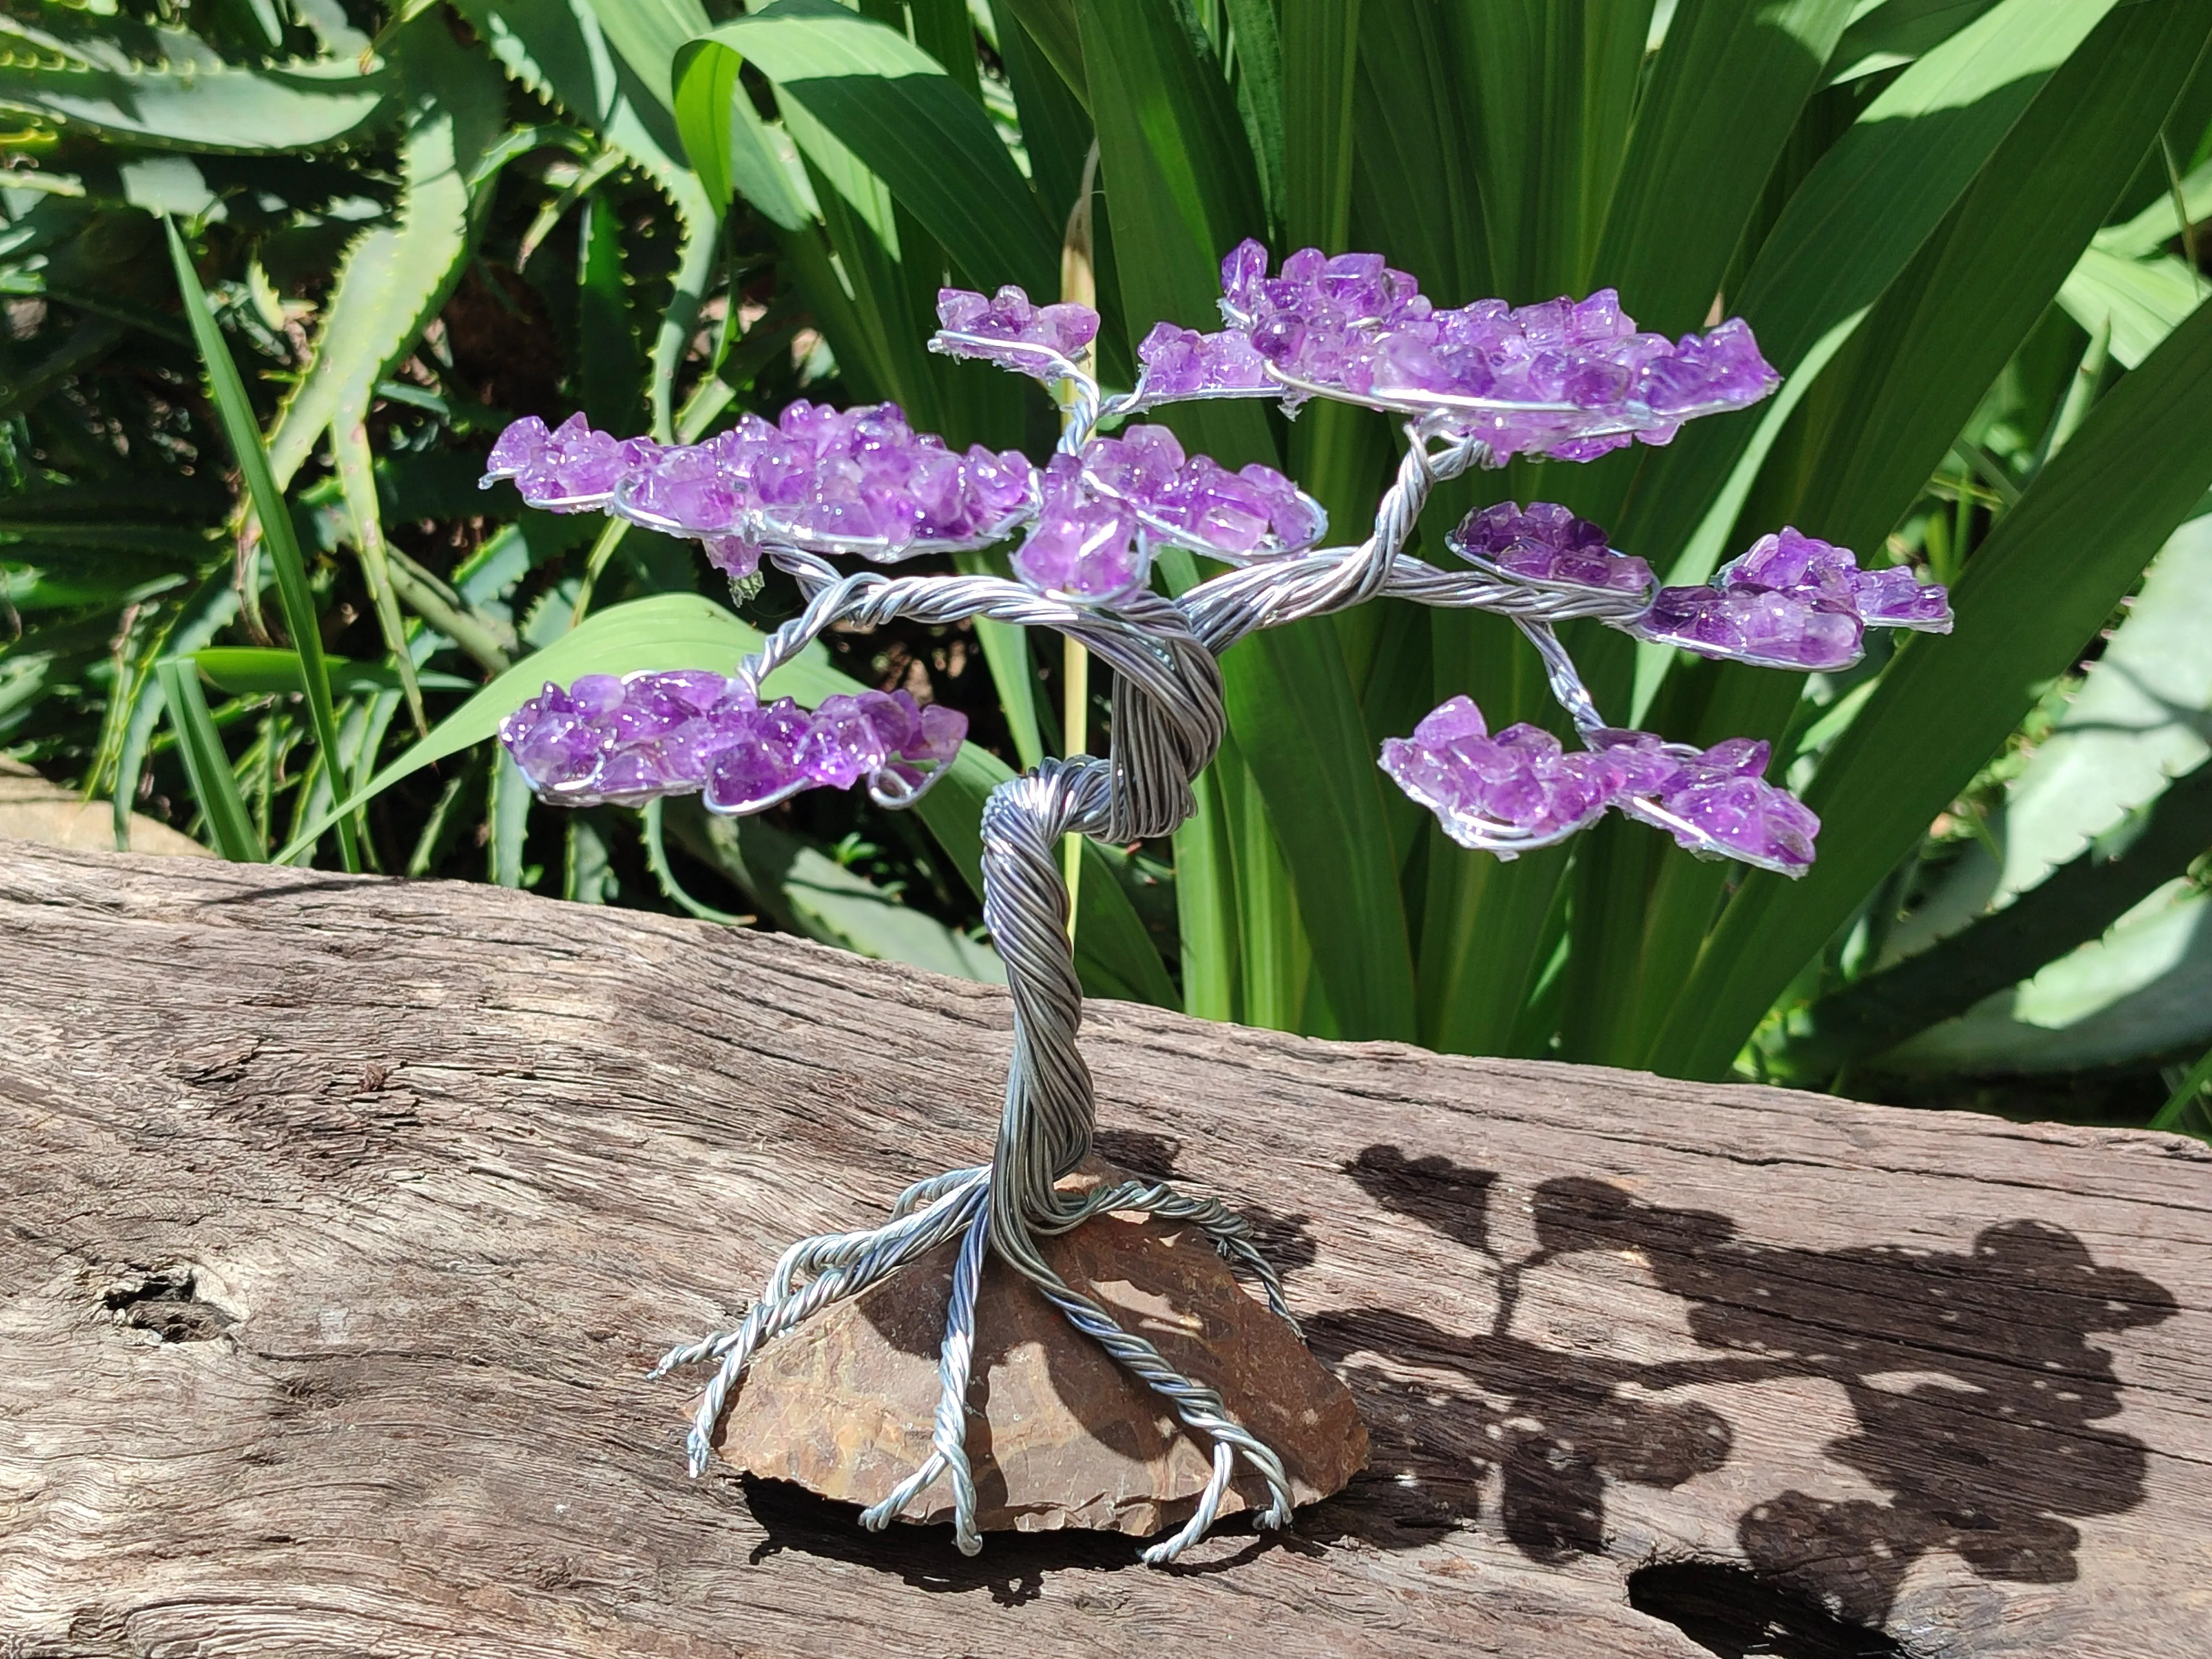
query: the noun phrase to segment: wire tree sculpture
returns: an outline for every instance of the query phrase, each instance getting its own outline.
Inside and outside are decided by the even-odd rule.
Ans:
[[[800,402],[697,444],[671,447],[526,418],[501,435],[488,468],[539,508],[602,511],[702,543],[716,568],[744,580],[765,559],[798,582],[806,604],[730,675],[689,671],[588,677],[544,691],[507,719],[501,738],[542,799],[575,806],[697,793],[715,814],[756,813],[810,787],[865,786],[879,805],[911,805],[957,755],[965,718],[900,693],[831,696],[811,711],[761,696],[763,680],[832,625],[992,618],[1071,635],[1115,671],[1109,755],[1050,760],[994,790],[983,811],[984,917],[1008,975],[1015,1030],[1002,1118],[991,1161],[918,1182],[881,1228],[807,1238],[789,1247],[737,1326],[669,1352],[655,1374],[697,1360],[715,1364],[687,1445],[698,1474],[726,1401],[760,1345],[957,1239],[931,1455],[862,1520],[878,1529],[939,1479],[951,1481],[958,1548],[981,1547],[964,1425],[978,1289],[986,1254],[995,1254],[1166,1403],[1212,1455],[1212,1475],[1187,1523],[1144,1553],[1155,1565],[1173,1560],[1211,1527],[1240,1459],[1267,1486],[1261,1527],[1286,1524],[1292,1502],[1284,1466],[1202,1380],[1184,1376],[1048,1266],[1038,1242],[1108,1211],[1146,1212],[1199,1227],[1289,1321],[1279,1284],[1243,1218],[1217,1201],[1145,1179],[1059,1189],[1092,1148],[1094,1098],[1077,1039],[1082,1010],[1056,844],[1072,832],[1118,843],[1168,835],[1195,810],[1192,787],[1225,728],[1218,657],[1249,634],[1388,597],[1507,615],[1540,652],[1578,746],[1525,723],[1492,733],[1469,697],[1455,696],[1382,750],[1381,767],[1462,845],[1507,858],[1560,842],[1612,808],[1667,830],[1687,850],[1796,876],[1812,860],[1817,819],[1765,777],[1768,745],[1736,738],[1703,750],[1606,723],[1553,629],[1578,617],[1705,655],[1796,670],[1840,669],[1856,660],[1867,626],[1948,630],[1946,592],[1788,528],[1763,538],[1701,586],[1672,587],[1562,507],[1504,503],[1474,514],[1443,538],[1449,568],[1404,551],[1435,483],[1522,454],[1579,462],[1630,443],[1667,444],[1686,420],[1752,405],[1779,384],[1741,319],[1674,342],[1638,331],[1611,290],[1516,308],[1494,299],[1443,310],[1376,254],[1292,253],[1271,276],[1266,248],[1248,240],[1224,260],[1220,332],[1158,325],[1141,343],[1134,391],[1106,398],[1085,366],[1099,319],[1088,307],[945,289],[932,349],[1032,375],[1054,392],[1064,431],[1047,465],[914,433],[894,404],[838,410]],[[1191,398],[1340,399],[1402,417],[1407,451],[1362,540],[1328,547],[1321,507],[1279,471],[1187,455],[1170,430],[1127,417]],[[987,575],[892,575],[868,567],[997,544],[1020,532],[1012,581]],[[1179,547],[1231,567],[1171,599],[1150,585],[1155,550]]]

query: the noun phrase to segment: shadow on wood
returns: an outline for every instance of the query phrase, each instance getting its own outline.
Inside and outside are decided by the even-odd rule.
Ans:
[[[203,1651],[266,1655],[1213,1654],[1238,1641],[1278,1656],[1481,1654],[1678,1659],[1835,1638],[1915,1656],[2165,1655],[2211,1647],[2212,1156],[2179,1139],[1895,1111],[1807,1095],[1298,1039],[1101,1004],[1085,1033],[1115,1161],[1219,1194],[1261,1222],[1317,1353],[1351,1385],[1375,1439],[1370,1470],[1279,1537],[1237,1518],[1176,1570],[1139,1568],[1129,1540],[1091,1534],[994,1535],[970,1562],[939,1526],[863,1534],[854,1510],[771,1482],[681,1473],[681,1385],[643,1381],[660,1347],[728,1320],[790,1236],[872,1218],[915,1176],[977,1158],[990,1144],[1007,1035],[1004,994],[771,938],[466,887],[0,846],[8,1057],[0,1097],[0,1653],[22,1659]],[[1711,1605],[1747,1580],[1768,1601],[1715,1626]]]

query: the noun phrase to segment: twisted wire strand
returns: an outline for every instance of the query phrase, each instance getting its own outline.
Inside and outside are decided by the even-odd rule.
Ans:
[[[978,1498],[965,1445],[967,1396],[972,1369],[976,1299],[989,1229],[988,1209],[980,1204],[965,1232],[955,1267],[940,1347],[939,1396],[933,1423],[932,1455],[881,1502],[863,1511],[862,1525],[873,1532],[883,1530],[911,1501],[942,1475],[950,1475],[953,1491],[956,1547],[966,1557],[979,1553],[982,1541],[976,1521]]]

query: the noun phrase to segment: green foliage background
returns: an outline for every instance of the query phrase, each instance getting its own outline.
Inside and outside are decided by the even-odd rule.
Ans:
[[[1569,641],[1611,717],[1696,741],[1759,735],[1825,822],[1818,866],[1801,883],[1698,861],[1625,822],[1510,864],[1461,852],[1377,773],[1376,744],[1461,690],[1499,722],[1559,723],[1534,655],[1500,620],[1382,605],[1248,641],[1224,660],[1233,735],[1173,843],[1085,851],[1077,955],[1090,989],[1281,1028],[2203,1129],[2212,1017],[2212,322],[2195,225],[2212,214],[2212,0],[11,0],[0,21],[0,283],[9,321],[0,367],[0,745],[94,798],[173,820],[232,858],[312,859],[765,922],[958,974],[996,975],[975,897],[980,799],[1010,769],[1102,735],[1061,732],[1060,647],[1004,627],[841,636],[785,672],[794,696],[897,683],[966,708],[977,740],[924,811],[903,818],[821,794],[755,821],[536,808],[489,736],[544,679],[647,665],[723,665],[796,604],[787,584],[711,597],[691,550],[641,532],[535,513],[474,483],[489,435],[520,412],[692,439],[793,398],[894,400],[951,441],[1049,447],[1051,412],[1034,388],[925,351],[938,286],[1096,284],[1103,378],[1127,385],[1133,343],[1156,319],[1210,323],[1218,255],[1238,239],[1383,250],[1444,302],[1615,289],[1644,325],[1675,333],[1740,313],[1788,380],[1771,404],[1581,467],[1522,463],[1447,489],[1422,534],[1495,499],[1564,501],[1682,582],[1784,522],[1954,584],[1959,627],[1809,678],[1687,659],[1594,628]],[[1216,404],[1171,416],[1194,448],[1285,466],[1352,527],[1365,520],[1403,440],[1365,411]]]

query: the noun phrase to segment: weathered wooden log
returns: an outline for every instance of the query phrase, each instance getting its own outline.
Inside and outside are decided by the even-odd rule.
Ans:
[[[644,1380],[659,1349],[730,1318],[788,1237],[874,1218],[909,1179],[985,1155],[1007,1038],[1004,993],[748,933],[464,886],[0,847],[0,1652],[15,1659],[197,1654],[455,1656],[1099,1654],[1673,1656],[1725,1652],[2182,1655],[2212,1646],[2212,1156],[2180,1139],[1892,1110],[1801,1094],[1292,1038],[1103,1004],[1085,1028],[1110,1158],[1218,1193],[1263,1222],[1316,1352],[1352,1386],[1374,1436],[1372,1467],[1284,1537],[1234,1521],[1176,1570],[1142,1569],[1127,1539],[1070,1533],[993,1536],[970,1562],[940,1527],[863,1534],[851,1509],[719,1469],[688,1480],[679,1451],[684,1385]]]

